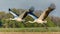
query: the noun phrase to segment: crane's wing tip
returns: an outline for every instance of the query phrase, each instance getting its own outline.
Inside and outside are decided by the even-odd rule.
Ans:
[[[51,3],[51,5],[49,6],[51,9],[55,9],[56,7],[55,3]]]
[[[8,10],[9,11],[11,11],[10,7]]]

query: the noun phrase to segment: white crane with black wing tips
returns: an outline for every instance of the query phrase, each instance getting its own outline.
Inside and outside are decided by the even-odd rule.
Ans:
[[[9,8],[9,13],[10,13],[15,17],[13,19],[11,18],[7,20],[11,20],[22,21],[26,21],[24,20],[23,20],[27,15],[32,16],[28,14],[33,14],[34,15],[32,12],[34,11],[34,7],[32,7],[28,10],[26,10],[20,15],[19,16],[15,13]]]
[[[29,21],[27,22],[33,23],[37,22],[38,23],[47,23],[47,21],[45,20],[50,13],[51,12],[56,8],[55,4],[53,3],[44,11],[43,12],[40,17],[36,19],[32,22],[33,21]],[[32,16],[30,17],[36,18],[34,17],[36,16],[32,17],[34,16],[30,14],[28,14]]]
[[[11,20],[21,21],[25,21],[26,20],[22,20],[26,17],[27,11],[25,11],[19,16],[14,13],[13,13],[11,9],[9,9],[9,13],[10,13],[15,17],[13,18],[8,19]]]

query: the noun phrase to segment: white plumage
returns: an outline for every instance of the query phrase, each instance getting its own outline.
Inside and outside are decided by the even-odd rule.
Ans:
[[[37,22],[38,23],[47,23],[47,21],[45,20],[49,14],[49,13],[53,11],[56,7],[54,3],[53,3],[44,11],[43,12],[40,17],[36,19],[32,22],[33,21],[29,21],[27,22],[33,23]],[[32,16],[34,15],[30,16],[34,18],[36,18]]]

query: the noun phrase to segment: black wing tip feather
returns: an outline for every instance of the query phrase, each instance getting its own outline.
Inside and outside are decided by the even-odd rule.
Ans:
[[[8,10],[11,11],[10,7]]]
[[[56,7],[55,3],[51,3],[51,5],[49,6],[51,9],[55,9]]]

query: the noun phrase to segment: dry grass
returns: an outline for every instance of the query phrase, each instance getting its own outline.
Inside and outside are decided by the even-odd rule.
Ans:
[[[60,34],[60,32],[0,32],[0,34]]]

